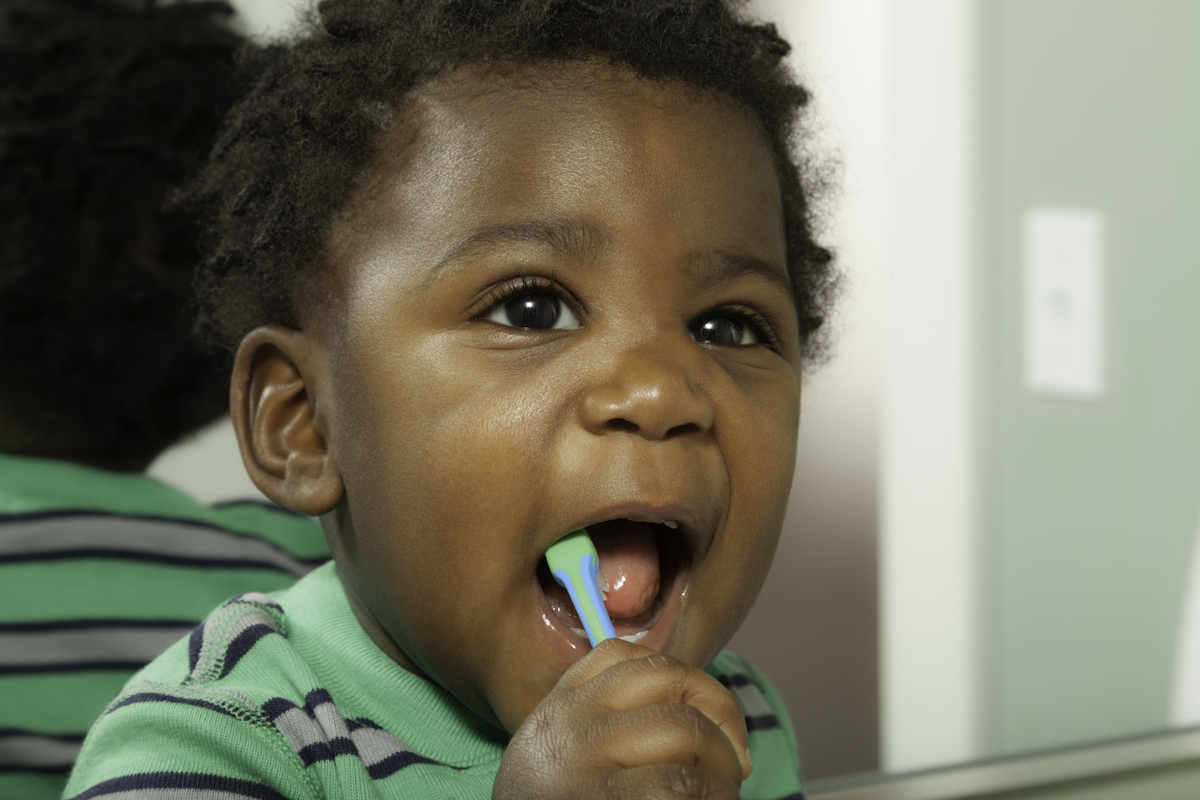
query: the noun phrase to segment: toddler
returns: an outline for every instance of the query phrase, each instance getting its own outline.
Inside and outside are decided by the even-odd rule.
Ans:
[[[335,560],[282,593],[237,597],[131,681],[89,734],[67,796],[322,797],[800,797],[795,740],[781,702],[762,674],[722,649],[752,606],[777,544],[793,470],[802,370],[820,351],[819,329],[835,283],[828,254],[811,236],[809,196],[791,148],[795,117],[807,99],[781,63],[788,48],[771,27],[747,24],[721,0],[329,0],[302,37],[246,53],[254,86],[232,113],[207,169],[185,197],[211,224],[210,251],[199,283],[206,336],[236,351],[231,408],[248,471],[265,494],[289,509],[321,517]],[[558,538],[586,526],[598,549],[617,638],[590,648],[565,592],[550,578],[543,554]]]

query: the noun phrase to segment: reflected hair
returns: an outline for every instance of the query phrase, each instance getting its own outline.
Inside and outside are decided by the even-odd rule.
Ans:
[[[190,286],[199,257],[198,232],[189,214],[162,210],[167,195],[201,164],[234,97],[233,56],[242,39],[227,26],[232,9],[218,2],[122,2],[118,0],[4,0],[0,5],[0,411],[35,443],[32,454],[139,467],[181,437],[218,417],[228,409],[227,360],[202,350],[191,340]]]

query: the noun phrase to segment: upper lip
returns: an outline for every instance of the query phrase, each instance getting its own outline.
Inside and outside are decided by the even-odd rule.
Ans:
[[[564,529],[559,535],[603,522],[619,519],[657,524],[673,521],[679,524],[678,531],[684,538],[693,553],[703,552],[714,532],[716,519],[702,521],[699,513],[690,506],[676,502],[661,504],[634,501],[614,504],[602,508],[590,514],[582,520]]]

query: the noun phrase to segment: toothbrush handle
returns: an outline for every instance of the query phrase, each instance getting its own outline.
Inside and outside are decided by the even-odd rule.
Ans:
[[[547,556],[555,580],[566,589],[593,647],[608,638],[616,638],[616,634],[604,604],[602,595],[596,582],[599,566],[596,550],[585,528],[571,532],[549,549]]]

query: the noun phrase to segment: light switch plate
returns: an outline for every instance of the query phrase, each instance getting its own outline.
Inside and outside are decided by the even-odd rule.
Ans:
[[[1030,209],[1025,215],[1024,322],[1024,348],[1025,378],[1028,389],[1036,393],[1092,400],[1101,399],[1106,389],[1105,360],[1104,219],[1100,211],[1077,209]]]

